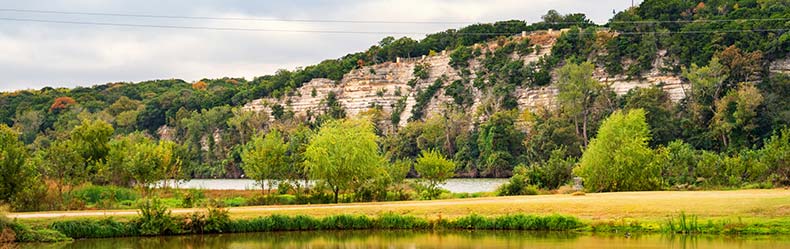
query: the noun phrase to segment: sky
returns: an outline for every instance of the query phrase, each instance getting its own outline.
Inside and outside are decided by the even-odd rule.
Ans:
[[[613,10],[620,11],[632,5],[630,0],[410,0],[327,1],[285,0],[250,1],[240,0],[139,0],[131,1],[77,0],[37,0],[15,1],[4,0],[0,7],[0,91],[54,87],[88,86],[113,82],[136,82],[146,80],[175,78],[194,81],[204,78],[243,77],[248,79],[272,73],[279,69],[292,69],[317,63],[325,59],[338,58],[349,53],[365,50],[389,34],[408,33],[413,39],[421,39],[425,34],[473,24],[515,19],[537,22],[550,8],[562,13],[584,13],[595,22],[601,24],[611,18]],[[168,26],[210,27],[240,29],[319,30],[375,32],[377,34],[345,34],[206,30],[140,27],[129,27],[13,21],[7,19],[16,19]],[[188,19],[17,12],[9,10],[23,10],[128,14],[139,15],[208,17],[212,18]],[[285,22],[271,19],[396,21],[443,22],[439,23],[385,23]],[[217,18],[267,19],[269,21],[233,20],[217,20]]]

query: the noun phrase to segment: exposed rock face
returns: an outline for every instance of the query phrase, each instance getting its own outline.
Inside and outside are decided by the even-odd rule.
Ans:
[[[348,115],[353,116],[377,106],[387,113],[391,113],[398,102],[405,96],[405,107],[400,115],[400,126],[404,125],[411,116],[419,89],[425,89],[443,76],[447,77],[442,88],[434,96],[424,111],[424,117],[428,118],[439,113],[449,105],[453,105],[453,98],[444,94],[444,88],[456,80],[461,79],[460,73],[450,66],[450,51],[444,51],[436,55],[419,58],[401,59],[397,62],[390,62],[359,68],[347,73],[339,83],[328,79],[314,79],[297,89],[295,93],[281,99],[264,98],[249,102],[244,108],[249,110],[270,112],[272,104],[279,104],[292,111],[296,117],[307,117],[322,112],[326,106],[324,102],[330,92],[334,92]],[[678,76],[665,74],[656,69],[643,75],[642,79],[629,79],[623,76],[609,76],[601,68],[597,68],[593,76],[611,87],[617,94],[621,95],[636,87],[646,87],[652,85],[658,85],[668,92],[672,100],[680,100],[685,96],[684,84]],[[518,87],[514,93],[521,110],[534,110],[538,108],[554,108],[557,89],[552,85],[544,87]],[[512,59],[519,59],[528,64],[549,53],[561,31],[549,31],[530,34],[529,39],[543,48],[538,52],[523,56],[514,55]],[[409,81],[415,79],[414,69],[417,64],[427,65],[430,73],[426,79],[417,79],[414,87],[409,86]],[[476,111],[487,94],[472,87],[474,103],[468,111]],[[471,60],[469,69],[471,81],[475,78],[475,69],[480,68],[480,60]],[[494,50],[499,46],[496,42],[475,46],[485,50]],[[660,65],[664,54],[660,53],[655,64]]]
[[[786,56],[789,58],[778,60],[772,62],[769,68],[771,73],[777,73],[790,74],[790,56]]]

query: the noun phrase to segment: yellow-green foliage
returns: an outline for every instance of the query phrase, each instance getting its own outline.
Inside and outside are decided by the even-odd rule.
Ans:
[[[596,192],[621,191],[652,190],[660,187],[660,167],[655,161],[655,153],[647,146],[650,138],[649,129],[646,123],[644,109],[635,109],[625,113],[619,110],[608,117],[602,125],[596,138],[592,140],[580,161],[580,167],[575,169],[575,173],[584,178],[584,184],[587,189]]]
[[[373,131],[373,124],[369,121],[364,119],[330,120],[322,126],[317,134],[312,139],[305,152],[305,163],[311,178],[327,185],[332,189],[337,203],[340,190],[354,189],[379,174],[387,174],[381,166],[384,160],[379,153],[376,135]]]
[[[430,199],[436,198],[441,192],[439,185],[445,182],[446,180],[454,175],[455,163],[447,159],[438,150],[433,149],[426,151],[422,151],[421,155],[417,159],[415,166],[416,171],[419,173],[422,181],[426,182],[426,192],[425,196]]]

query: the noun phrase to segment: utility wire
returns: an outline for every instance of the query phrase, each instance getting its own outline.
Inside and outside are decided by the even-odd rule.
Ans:
[[[238,21],[282,22],[324,23],[358,23],[381,24],[463,24],[476,23],[476,21],[413,21],[391,20],[353,20],[331,19],[298,19],[276,18],[233,17],[198,16],[153,15],[149,14],[122,13],[100,12],[88,12],[66,11],[44,10],[0,8],[0,12],[34,13],[45,14],[77,15],[98,16],[132,17],[143,18],[185,19],[194,20],[215,20]],[[620,24],[635,23],[639,24],[654,23],[681,23],[704,22],[744,22],[767,21],[788,21],[790,18],[751,18],[749,19],[709,19],[687,20],[652,20],[630,21],[610,21],[609,24]],[[544,22],[548,24],[584,24],[587,22]]]
[[[0,12],[14,12],[29,13],[52,14],[75,15],[100,16],[130,17],[147,18],[179,19],[198,20],[214,20],[237,21],[281,22],[323,23],[359,23],[382,24],[462,24],[475,23],[472,21],[407,21],[385,20],[351,20],[329,19],[294,19],[272,18],[237,17],[187,16],[158,15],[144,14],[120,13],[90,12],[55,11],[49,10],[14,9],[0,8]]]
[[[191,26],[169,25],[138,24],[126,23],[95,22],[79,21],[55,20],[40,19],[12,18],[0,17],[0,20],[22,22],[50,23],[59,24],[91,25],[100,26],[134,27],[151,28],[179,29],[196,30],[231,31],[264,32],[310,33],[337,34],[360,34],[383,35],[426,35],[431,33],[425,32],[401,32],[395,31],[391,32],[381,31],[363,31],[341,30],[310,30],[278,29],[247,28],[225,27]],[[656,32],[657,31],[643,32],[620,32],[616,34],[623,35],[654,34],[688,34],[711,33],[726,33],[749,32],[782,32],[790,30],[790,29],[753,29],[731,30],[700,30]],[[490,32],[458,32],[454,35],[514,35],[514,33]]]

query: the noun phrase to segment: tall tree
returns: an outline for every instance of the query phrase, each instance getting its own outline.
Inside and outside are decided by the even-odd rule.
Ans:
[[[284,180],[286,171],[288,170],[287,154],[287,147],[279,131],[273,129],[270,133],[264,136],[259,134],[253,137],[241,154],[242,163],[242,168],[248,177],[255,180],[261,185],[262,189],[267,189],[270,194],[275,182]]]
[[[113,126],[104,121],[96,119],[95,120],[83,119],[80,125],[76,126],[70,133],[71,139],[81,146],[79,151],[83,159],[85,160],[84,163],[95,169],[96,165],[103,163],[107,154],[109,151],[109,142],[114,132]]]
[[[517,117],[517,113],[515,109],[510,111],[501,111],[494,114],[491,118],[481,125],[477,142],[480,153],[479,161],[478,165],[482,171],[482,174],[495,177],[504,177],[508,175],[513,168],[518,162],[519,157],[523,154],[524,150],[523,141],[524,137],[524,133],[515,128],[515,124]]]
[[[579,167],[575,169],[575,173],[584,178],[584,184],[587,189],[594,192],[656,190],[660,185],[660,165],[655,162],[655,153],[647,146],[650,139],[650,132],[645,119],[645,111],[641,109],[635,109],[627,112],[617,111],[604,121],[595,139],[593,139],[581,158]]]
[[[10,203],[16,195],[24,190],[32,184],[31,180],[34,176],[35,171],[26,161],[28,156],[28,152],[24,145],[19,139],[19,133],[18,133],[4,124],[0,124],[0,203]]]
[[[763,97],[759,90],[752,84],[746,83],[742,83],[737,90],[730,91],[727,95],[715,103],[716,109],[711,126],[711,131],[717,134],[721,140],[725,149],[733,145],[737,147],[748,147],[757,140],[751,133],[757,126],[756,119],[758,114],[757,109],[763,102]]]
[[[559,92],[557,98],[562,109],[573,121],[576,127],[577,134],[583,138],[583,144],[586,148],[589,142],[589,133],[590,119],[596,113],[595,106],[597,97],[603,96],[606,87],[596,80],[591,77],[595,66],[591,63],[587,62],[580,64],[575,64],[568,61],[565,65],[558,70],[558,80],[557,85]]]
[[[55,141],[44,153],[45,170],[46,176],[55,182],[57,186],[60,195],[63,196],[64,191],[70,193],[72,187],[87,182],[90,178],[92,172],[97,172],[96,165],[86,164],[85,159],[80,152],[84,146],[78,142],[70,139]]]
[[[324,123],[317,134],[313,137],[305,151],[306,165],[311,178],[319,181],[330,187],[334,194],[334,201],[337,202],[340,191],[352,189],[373,178],[373,174],[383,162],[376,142],[377,137],[373,131],[373,126],[370,121],[362,119],[353,119],[349,120],[334,120]]]
[[[123,166],[129,174],[130,177],[134,180],[137,187],[141,189],[144,195],[148,193],[148,188],[153,184],[163,179],[164,177],[163,171],[159,168],[162,164],[162,158],[157,149],[157,144],[149,139],[145,139],[134,144],[129,149],[127,147],[126,158],[123,162]]]

